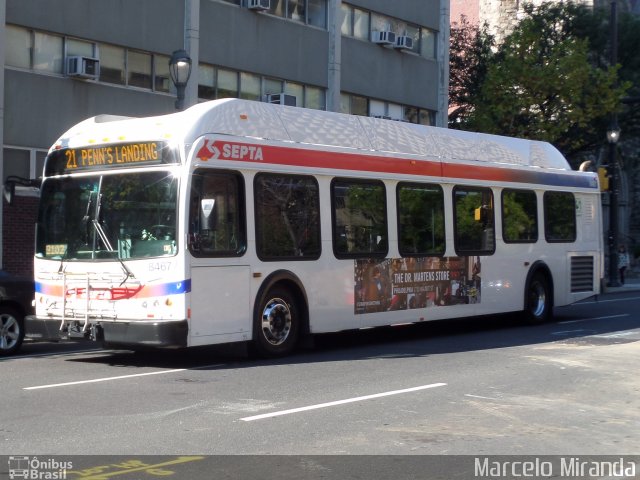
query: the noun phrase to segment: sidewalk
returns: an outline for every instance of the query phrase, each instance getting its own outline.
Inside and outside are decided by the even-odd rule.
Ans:
[[[608,282],[608,278],[604,278],[601,290],[603,291],[600,293],[614,293],[636,291],[640,291],[640,277],[633,276],[633,277],[625,279],[625,284],[620,286],[615,287],[611,287],[607,286]]]

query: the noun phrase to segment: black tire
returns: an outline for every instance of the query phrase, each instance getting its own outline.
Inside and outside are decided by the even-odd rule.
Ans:
[[[525,319],[528,324],[541,324],[549,321],[552,315],[553,301],[549,280],[544,274],[537,272],[531,277],[527,287],[525,301]]]
[[[0,306],[0,356],[4,356],[13,354],[19,350],[24,338],[24,320],[23,315],[18,312],[15,308],[7,306]]]
[[[300,327],[300,321],[299,310],[295,298],[287,288],[275,287],[265,293],[257,306],[254,317],[253,340],[253,347],[257,355],[264,358],[280,357],[290,353],[297,343]]]

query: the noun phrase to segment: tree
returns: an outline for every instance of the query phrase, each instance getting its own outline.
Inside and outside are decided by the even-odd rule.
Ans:
[[[568,157],[602,144],[602,137],[611,113],[620,109],[621,100],[630,84],[618,79],[619,67],[608,65],[608,19],[601,10],[593,11],[581,5],[563,3],[546,3],[536,7],[530,4],[524,5],[524,17],[493,55],[478,56],[473,49],[468,49],[463,56],[474,55],[480,64],[486,61],[485,73],[479,86],[469,91],[467,117],[461,122],[453,118],[466,129],[547,141],[553,143]],[[452,46],[452,66],[459,61],[460,51]],[[482,72],[484,67],[476,65],[476,71]],[[453,92],[453,98],[459,98],[459,94]],[[452,45],[458,41],[452,38]]]
[[[454,22],[451,27],[450,41],[449,100],[450,104],[449,115],[449,127],[454,128],[464,128],[468,119],[474,110],[475,100],[478,96],[485,77],[494,44],[493,37],[488,34],[486,26],[482,28],[470,24],[464,15],[459,22]]]

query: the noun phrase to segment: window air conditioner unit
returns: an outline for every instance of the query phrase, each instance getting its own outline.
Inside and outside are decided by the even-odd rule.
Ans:
[[[260,11],[269,10],[270,8],[270,0],[248,0],[248,8],[252,10]]]
[[[384,45],[394,45],[396,42],[396,36],[394,32],[390,31],[374,31],[372,34],[372,41],[377,44]]]
[[[411,50],[413,47],[413,38],[412,38],[408,36],[398,36],[396,40],[395,48],[402,49],[406,49]]]
[[[99,60],[95,58],[76,56],[66,57],[66,74],[73,77],[91,79],[95,79],[99,78],[100,68]]]
[[[283,93],[277,94],[268,94],[266,97],[267,99],[267,103],[274,104],[290,106],[297,106],[297,101],[296,96]]]

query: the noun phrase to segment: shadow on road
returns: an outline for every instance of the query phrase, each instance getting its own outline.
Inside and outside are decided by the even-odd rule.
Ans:
[[[154,350],[134,352],[123,350],[99,350],[68,358],[68,362],[100,363],[112,366],[198,369],[202,370],[246,368],[268,365],[348,361],[377,358],[425,357],[458,352],[478,351],[557,342],[578,344],[603,345],[640,341],[640,332],[633,336],[612,335],[619,332],[640,328],[640,318],[626,313],[616,313],[612,309],[607,315],[599,317],[593,311],[593,302],[556,309],[554,322],[535,326],[523,326],[521,316],[517,314],[498,315],[428,322],[418,324],[314,335],[312,347],[300,349],[288,357],[272,360],[257,360],[249,357],[245,343],[192,348],[183,350]]]

